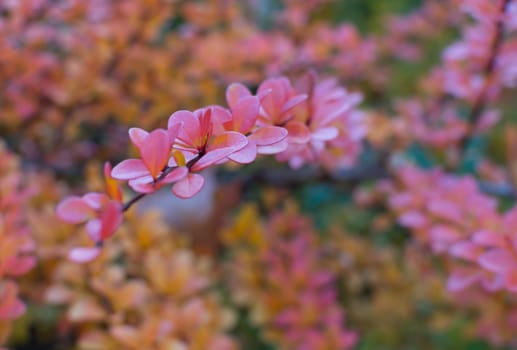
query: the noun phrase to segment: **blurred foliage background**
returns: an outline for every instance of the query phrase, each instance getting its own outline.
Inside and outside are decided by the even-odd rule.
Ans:
[[[88,266],[76,266],[62,258],[70,247],[84,240],[73,226],[60,223],[53,214],[56,203],[65,194],[103,188],[100,171],[103,161],[118,161],[134,153],[125,137],[128,128],[135,125],[151,128],[162,124],[175,109],[194,109],[204,104],[224,104],[224,90],[231,81],[242,81],[253,89],[268,75],[285,74],[293,78],[311,67],[324,76],[336,76],[341,84],[364,95],[363,109],[387,116],[397,114],[396,101],[412,97],[422,89],[422,79],[440,62],[443,49],[461,35],[456,21],[443,20],[435,33],[409,35],[407,41],[419,47],[418,59],[401,59],[389,40],[389,18],[408,16],[432,1],[402,0],[341,0],[309,2],[306,8],[295,1],[128,1],[127,13],[121,10],[108,25],[91,32],[96,20],[86,21],[79,1],[41,1],[45,12],[19,16],[28,22],[0,32],[0,40],[35,41],[0,57],[0,135],[9,150],[19,158],[19,170],[39,187],[24,209],[36,244],[37,266],[18,281],[28,311],[13,323],[10,350],[75,349],[301,349],[290,344],[274,321],[287,299],[268,275],[270,253],[282,250],[301,231],[311,243],[300,260],[313,256],[307,267],[330,274],[333,307],[344,312],[337,323],[357,335],[356,350],[471,349],[511,349],[478,338],[476,330],[482,309],[461,306],[445,291],[446,271],[443,262],[413,242],[410,230],[399,225],[378,192],[376,178],[337,182],[325,177],[302,177],[315,169],[302,168],[300,180],[275,183],[275,176],[288,168],[268,158],[247,167],[223,167],[210,175],[212,183],[197,200],[169,201],[160,193],[141,204],[107,248],[106,256]],[[380,52],[369,62],[354,56],[351,70],[327,61],[325,54],[362,55],[365,46],[322,47],[323,59],[296,63],[297,52],[283,56],[285,47],[313,41],[319,22],[333,29],[346,23],[355,26],[361,44],[373,37]],[[472,143],[463,173],[475,173],[484,159],[489,158],[498,166],[508,161],[505,129],[516,122],[517,101],[514,92],[505,91],[497,104],[504,121]],[[443,164],[444,152],[411,144],[403,154],[424,168]],[[294,43],[272,42],[254,56],[253,47],[235,50],[257,32],[293,38]],[[179,334],[175,343],[153,344],[157,321],[170,317]],[[277,17],[299,7],[309,17],[307,28]],[[377,161],[377,150],[369,143],[359,158],[359,165]],[[34,108],[21,118],[17,98],[30,100]],[[45,26],[66,28],[60,37],[45,38]],[[0,17],[6,22],[16,17],[0,3]],[[293,281],[285,290],[302,288]],[[102,18],[102,1],[94,1],[97,7]],[[20,80],[20,90],[9,88]],[[501,305],[489,309],[496,315]],[[268,176],[257,176],[264,168]],[[447,8],[447,1],[435,1]],[[199,215],[201,205],[207,215]],[[18,66],[7,67],[18,59]]]

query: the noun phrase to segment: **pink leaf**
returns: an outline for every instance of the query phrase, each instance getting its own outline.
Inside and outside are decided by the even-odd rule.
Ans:
[[[169,144],[172,145],[179,134],[180,131],[183,126],[183,123],[177,123],[168,128],[166,131],[168,135],[169,139]]]
[[[452,292],[457,292],[463,290],[471,285],[475,283],[479,280],[479,272],[475,271],[465,270],[458,270],[452,272],[447,281],[447,289]]]
[[[237,102],[238,101],[244,97],[251,96],[251,94],[247,87],[239,83],[231,83],[226,90],[226,99],[228,104],[231,109],[233,109],[233,107]]]
[[[450,220],[457,223],[462,223],[464,219],[457,205],[447,200],[439,199],[431,199],[427,206],[429,211],[433,214],[442,219]]]
[[[160,183],[166,184],[178,181],[184,178],[188,175],[188,168],[184,166],[173,170],[163,179]]]
[[[176,112],[171,115],[168,121],[168,129],[172,128],[175,124],[183,124],[183,125],[177,137],[189,145],[194,145],[197,137],[199,133],[200,127],[199,119],[192,112],[185,110],[181,110]]]
[[[240,150],[233,153],[228,156],[228,158],[238,163],[243,164],[248,164],[252,162],[256,159],[257,153],[257,147],[254,142],[249,142],[247,146]]]
[[[517,261],[515,257],[509,252],[505,250],[499,249],[494,249],[481,254],[478,258],[478,263],[484,268],[492,272],[499,273],[503,273],[513,268],[517,267]]]
[[[150,174],[148,175],[129,180],[128,185],[137,192],[142,193],[150,193],[154,191],[153,185],[152,184],[154,180],[152,176]]]
[[[143,143],[144,139],[150,134],[148,132],[140,128],[131,128],[128,133],[133,144],[139,148],[140,148]]]
[[[82,198],[85,203],[91,208],[95,210],[98,210],[105,204],[107,200],[109,200],[107,196],[105,194],[101,193],[86,193]]]
[[[213,134],[219,134],[224,132],[227,130],[234,130],[233,127],[234,123],[233,122],[233,117],[231,112],[227,109],[220,106],[211,106],[212,113],[211,117],[212,129]]]
[[[320,128],[313,132],[312,135],[312,139],[320,141],[329,141],[336,138],[339,134],[339,132],[337,128],[333,127],[323,127],[325,128]]]
[[[139,159],[127,159],[116,165],[113,169],[111,174],[113,178],[121,180],[128,180],[143,176],[149,174],[149,171],[143,161]]]
[[[18,256],[8,262],[6,269],[7,274],[11,276],[18,276],[22,275],[26,273],[34,267],[36,263],[35,257],[31,256]]]
[[[199,171],[217,163],[227,157],[231,154],[245,147],[248,143],[247,137],[237,132],[229,131],[218,136],[214,141],[210,143],[207,149],[207,153],[192,167],[192,171]]]
[[[153,178],[150,176],[146,176],[148,177],[144,177],[130,180],[127,184],[136,192],[149,194],[154,192],[157,188],[152,182],[153,182]]]
[[[288,133],[287,129],[281,127],[271,126],[267,126],[256,129],[248,138],[253,141],[256,145],[261,146],[271,145],[281,141],[287,137]]]
[[[261,102],[262,106],[267,114],[274,119],[280,117],[282,108],[285,102],[288,98],[289,91],[285,88],[290,85],[288,81],[285,77],[281,78],[273,78],[265,80],[258,88],[257,95],[265,94],[266,91],[271,90],[271,92],[264,96]],[[282,80],[287,80],[287,84],[285,81]]]
[[[501,117],[499,112],[495,110],[487,110],[489,111],[485,111],[479,119],[476,126],[476,132],[480,133],[484,133],[486,132],[494,125],[499,121]]]
[[[0,320],[10,320],[15,319],[22,315],[25,311],[25,305],[17,298],[18,290],[17,285],[9,280],[3,282],[0,286]]]
[[[456,230],[446,225],[436,225],[431,228],[429,232],[431,239],[448,243],[452,243],[456,241],[461,237],[459,232]]]
[[[349,110],[352,106],[349,104],[345,104],[338,107],[332,106],[328,106],[332,108],[323,109],[316,115],[318,122],[319,125],[327,125],[332,122],[339,117]]]
[[[118,227],[122,222],[122,214],[121,207],[120,203],[115,201],[111,201],[104,209],[101,215],[101,226],[100,237],[102,241],[112,236]]]
[[[199,109],[195,111],[199,119],[200,128],[199,128],[196,140],[195,146],[197,147],[206,146],[209,138],[213,131],[212,115],[213,107],[206,107],[208,108]]]
[[[288,143],[287,138],[283,139],[283,140],[273,144],[262,146],[258,146],[257,149],[257,153],[262,154],[276,154],[285,151],[288,147]]]
[[[137,344],[141,341],[141,335],[139,331],[135,327],[124,325],[116,325],[111,327],[110,328],[110,334],[114,339],[122,344],[126,347],[130,348]]]
[[[93,242],[97,242],[101,240],[101,228],[102,224],[100,219],[96,218],[96,219],[89,220],[86,225],[86,231],[88,235]]]
[[[474,233],[472,239],[476,243],[482,245],[486,247],[503,247],[505,243],[503,235],[489,230],[481,230]]]
[[[517,290],[517,269],[512,269],[504,274],[504,283],[506,288],[510,291],[516,294]]]
[[[76,197],[70,197],[65,199],[58,205],[56,210],[58,217],[62,220],[66,222],[73,223],[80,223],[85,221],[95,213],[82,198]]]
[[[398,210],[400,210],[408,207],[411,206],[413,200],[413,196],[410,194],[406,192],[400,192],[402,193],[397,193],[390,196],[389,199],[389,204],[391,208]]]
[[[222,164],[225,159],[230,155],[237,151],[233,148],[229,147],[219,148],[208,152],[202,157],[192,167],[192,171],[198,172],[206,168],[216,164]]]
[[[263,99],[272,92],[272,89],[267,89],[263,90],[259,92],[257,92],[256,96],[260,99],[258,100],[262,102]]]
[[[490,292],[494,292],[504,287],[504,276],[499,274],[492,276],[488,276],[484,275],[480,280],[481,284],[485,290],[489,291]]]
[[[281,112],[282,116],[289,112],[295,107],[307,100],[308,96],[304,94],[300,94],[293,97],[288,100],[283,106]]]
[[[89,262],[95,259],[100,253],[100,248],[94,247],[79,247],[71,250],[68,255],[68,258],[72,261],[79,263],[84,263]]]
[[[152,131],[144,141],[141,147],[141,153],[142,159],[153,178],[156,178],[161,172],[168,162],[169,156],[171,149],[171,145],[169,142],[169,136],[165,130],[157,129]]]
[[[311,139],[311,133],[308,127],[304,123],[297,121],[291,121],[285,125],[288,133],[289,142],[297,143],[301,144],[309,142]]]
[[[243,133],[243,134],[248,132],[252,129],[256,122],[259,112],[259,108],[260,106],[258,98],[254,96],[248,96],[250,97],[245,97],[239,100],[231,109],[233,118],[234,130]]]
[[[481,247],[471,242],[466,241],[456,243],[450,247],[449,252],[451,256],[469,261],[476,261],[477,258],[482,251]]]
[[[173,185],[172,190],[175,195],[180,198],[184,198],[184,199],[192,197],[200,191],[204,184],[204,178],[199,174],[191,174],[181,180],[177,182]]]
[[[426,217],[421,213],[417,211],[409,211],[399,216],[398,221],[400,225],[411,228],[417,229],[425,227],[428,223],[428,221]]]

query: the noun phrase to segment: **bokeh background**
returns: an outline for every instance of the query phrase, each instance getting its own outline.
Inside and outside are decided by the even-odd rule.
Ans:
[[[458,161],[457,138],[445,145],[419,140],[411,120],[414,99],[426,106],[449,106],[451,95],[443,97],[436,84],[446,47],[462,38],[463,28],[476,21],[462,12],[461,1],[449,0],[216,0],[194,1],[170,0],[4,0],[0,1],[0,239],[0,344],[16,350],[112,349],[205,350],[247,349],[326,350],[357,349],[510,349],[516,346],[517,306],[514,296],[504,291],[489,294],[476,290],[466,296],[448,292],[446,286],[451,262],[432,251],[416,232],[398,219],[400,212],[391,205],[395,194],[408,191],[425,202],[428,198],[420,190],[434,190],[462,208],[461,198],[477,189],[464,179],[450,186],[434,184],[431,168],[438,166],[488,182],[504,195],[496,198],[499,210],[513,207],[512,185],[517,161],[517,97],[509,87],[488,102],[501,113],[500,123],[470,141],[466,158]],[[265,78],[283,75],[295,81],[311,69],[322,78],[332,77],[349,91],[362,93],[361,111],[367,132],[356,148],[346,149],[355,155],[346,168],[329,171],[327,165],[309,164],[296,171],[268,156],[248,166],[229,165],[206,172],[207,184],[200,194],[189,200],[174,198],[167,189],[146,198],[128,212],[126,222],[106,244],[102,257],[83,266],[65,259],[69,248],[88,241],[83,228],[61,222],[55,215],[56,204],[65,196],[103,190],[102,166],[107,160],[114,164],[136,153],[126,134],[133,125],[148,129],[163,126],[172,112],[215,104],[225,105],[224,92],[229,83],[239,81],[254,91]],[[422,170],[401,174],[386,171],[387,167],[410,161]],[[467,115],[473,102],[467,98],[453,101],[458,115]]]

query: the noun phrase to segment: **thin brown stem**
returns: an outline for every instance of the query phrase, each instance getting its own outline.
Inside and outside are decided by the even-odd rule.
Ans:
[[[497,21],[494,35],[489,56],[487,61],[483,69],[484,83],[467,117],[467,121],[470,123],[471,127],[470,133],[460,142],[461,149],[464,149],[471,139],[473,132],[486,105],[487,104],[488,94],[491,82],[496,66],[496,62],[501,50],[504,36],[504,20],[503,16],[506,12],[510,4],[510,0],[503,0],[501,4],[500,15]]]
[[[123,205],[122,209],[122,213],[123,212],[127,211],[130,207],[141,199],[146,195],[145,193],[141,193],[135,196]]]
[[[139,193],[128,201],[122,205],[122,212],[127,211],[132,206],[147,195],[146,193]],[[163,180],[164,178],[174,170],[178,168],[177,166],[167,166],[157,178],[153,182],[153,184],[156,184]],[[201,159],[205,152],[200,152],[197,156],[193,158],[188,162],[187,162],[186,166],[189,170]]]
[[[284,188],[306,184],[322,182],[338,184],[355,185],[362,182],[370,180],[380,180],[390,178],[392,175],[387,164],[378,163],[366,164],[355,167],[334,172],[328,172],[319,168],[312,168],[308,167],[296,170],[282,168],[276,169],[261,170],[249,175],[243,179],[243,187],[246,188],[252,185],[264,185],[273,187]],[[478,180],[477,184],[480,191],[488,195],[513,200],[517,200],[517,193],[511,184],[505,183],[500,183]]]

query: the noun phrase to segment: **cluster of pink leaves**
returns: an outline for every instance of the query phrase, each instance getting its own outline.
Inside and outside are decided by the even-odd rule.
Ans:
[[[390,195],[390,207],[399,214],[399,224],[410,228],[419,241],[430,246],[435,253],[445,255],[451,262],[451,273],[447,287],[452,291],[461,291],[472,285],[479,285],[488,292],[505,290],[513,293],[517,292],[517,261],[512,227],[517,210],[513,209],[503,214],[497,211],[498,201],[480,192],[474,178],[449,175],[437,170],[425,171],[410,167],[405,167],[397,172],[397,180],[402,189],[394,190],[391,184],[385,187]],[[447,95],[466,102],[474,113],[482,113],[478,119],[473,114],[470,121],[462,120],[456,109],[442,101],[429,110],[414,100],[401,104],[402,114],[409,115],[416,138],[429,145],[446,146],[462,140],[469,131],[484,131],[497,120],[497,113],[491,110],[483,111],[483,104],[494,99],[506,85],[511,87],[515,69],[512,59],[515,55],[516,2],[509,0],[501,0],[489,2],[478,0],[467,0],[457,3],[459,7],[474,20],[466,25],[461,40],[448,47],[443,54],[444,66],[433,73],[434,89],[446,100]],[[469,130],[469,122],[477,122],[473,130]],[[429,118],[439,118],[431,120],[437,128],[430,125]]]
[[[456,242],[450,247],[450,254],[463,262],[460,266],[454,269],[449,280],[449,289],[461,289],[475,283],[481,283],[482,287],[490,292],[494,291],[505,290],[511,293],[517,293],[517,236],[514,231],[517,223],[517,206],[498,216],[490,212],[484,214],[488,222],[479,225],[475,231],[463,239]],[[490,223],[489,216],[494,215],[494,219]]]
[[[365,37],[350,23],[335,26],[313,18],[319,7],[328,0],[303,3],[285,0],[283,9],[274,15],[274,30],[263,30],[250,22],[247,11],[255,15],[261,13],[264,4],[258,1],[214,1],[201,2],[153,0],[143,12],[139,3],[100,1],[62,1],[30,0],[22,2],[6,1],[0,7],[9,16],[0,17],[0,34],[7,39],[0,42],[0,58],[2,73],[7,77],[3,82],[8,113],[0,118],[29,119],[38,116],[54,122],[63,107],[78,119],[85,108],[99,119],[126,108],[128,114],[137,105],[149,99],[167,105],[164,94],[156,91],[156,86],[167,87],[182,80],[175,76],[167,76],[173,65],[188,73],[189,80],[203,81],[205,77],[217,76],[224,82],[235,80],[257,83],[266,75],[277,75],[302,67],[329,67],[341,78],[360,80],[376,85],[389,84],[389,74],[380,65],[383,55],[414,58],[416,49],[410,37],[420,36],[424,37],[453,21],[448,18],[453,11],[443,11],[444,5],[429,0],[415,15],[394,19],[383,35]],[[155,50],[156,34],[169,22],[171,14],[186,19],[177,31],[168,33],[161,50]],[[196,93],[186,83],[173,90],[177,99],[186,98]],[[161,77],[152,81],[153,87],[147,86],[148,74]],[[143,62],[154,62],[151,68],[139,69]],[[213,30],[221,20],[226,23],[225,29]],[[150,106],[152,116],[161,107]]]
[[[452,0],[447,2],[424,1],[421,7],[403,16],[390,16],[387,21],[386,35],[379,42],[383,50],[393,50],[393,55],[399,58],[411,61],[415,61],[423,58],[424,53],[422,49],[412,38],[418,38],[421,40],[432,40],[441,35],[450,27],[456,27],[461,21],[461,15],[456,11],[451,11],[451,7],[457,6],[458,0]]]
[[[28,272],[36,263],[35,258],[32,254],[34,247],[34,243],[30,235],[25,221],[24,208],[33,191],[23,184],[23,177],[18,164],[18,160],[0,144],[0,321],[16,319],[25,312],[25,304],[19,299],[16,278]],[[4,342],[2,326],[0,322],[0,345]]]
[[[516,263],[507,258],[515,253],[508,253],[514,249],[507,244],[513,241],[511,228],[512,220],[516,219],[517,211],[511,210],[501,216],[497,209],[498,201],[480,192],[476,180],[469,176],[460,177],[446,174],[439,170],[425,171],[412,167],[406,167],[397,172],[397,187],[386,183],[384,188],[390,195],[389,200],[390,208],[397,213],[399,223],[403,226],[410,228],[418,241],[430,247],[434,253],[448,256],[458,263],[454,264],[448,283],[449,290],[454,291],[462,290],[473,284],[479,283],[487,290],[492,291],[504,288],[512,291],[512,275],[504,276],[505,269],[510,270]],[[503,249],[510,250],[502,254]],[[495,265],[500,269],[494,269]]]
[[[164,87],[176,82],[163,71],[172,71],[166,62],[173,62],[189,73],[189,79],[204,80],[199,77],[220,76],[225,82],[237,79],[258,83],[266,71],[268,75],[282,74],[289,66],[329,64],[350,76],[365,72],[374,65],[376,44],[374,39],[364,40],[353,26],[345,25],[335,28],[321,21],[313,26],[311,22],[311,13],[321,1],[302,5],[289,1],[275,19],[275,25],[280,30],[266,31],[248,23],[245,10],[248,6],[253,9],[252,13],[260,13],[261,2],[215,1],[201,2],[153,0],[144,11],[140,3],[121,3],[109,1],[66,1],[28,0],[23,2],[7,1],[0,4],[0,9],[9,15],[0,17],[0,34],[7,39],[0,42],[0,61],[4,64],[1,69],[6,78],[1,84],[5,90],[7,116],[12,119],[28,119],[43,115],[48,120],[54,119],[61,108],[66,108],[78,113],[79,106],[96,109],[95,119],[109,114],[110,103],[119,106],[135,102],[126,100],[128,96],[136,100],[148,98],[142,72],[161,76],[153,84]],[[178,30],[168,34],[161,51],[155,49],[157,34],[170,20],[171,14],[185,19],[186,23]],[[196,93],[187,86],[178,87],[177,97]],[[127,75],[138,81],[130,88],[119,82],[127,80]],[[135,70],[144,61],[154,63],[153,67]],[[213,24],[223,20],[229,25],[225,31]],[[8,122],[5,115],[0,120]]]
[[[508,337],[505,332],[509,329],[514,329],[516,322],[516,312],[507,309],[507,314],[501,315],[496,310],[500,307],[492,305],[501,299],[497,295],[503,295],[512,309],[515,310],[515,298],[517,294],[517,236],[514,229],[517,224],[517,205],[502,213],[498,209],[498,200],[480,192],[476,179],[469,176],[458,177],[439,170],[426,171],[412,167],[404,167],[398,171],[395,182],[385,182],[380,186],[389,196],[389,206],[397,215],[399,224],[410,229],[414,239],[419,243],[444,259],[449,276],[447,283],[448,290],[460,298],[459,303],[468,308],[481,309],[484,315],[479,322],[478,329],[479,334],[495,343],[504,343]],[[483,305],[490,299],[492,304]]]
[[[264,252],[263,258],[268,271],[267,282],[272,288],[281,290],[286,286],[290,286],[289,290],[284,289],[285,306],[272,320],[273,326],[283,331],[285,344],[289,348],[300,350],[325,349],[329,348],[344,349],[352,348],[357,340],[357,333],[344,328],[345,314],[337,302],[337,291],[334,285],[336,276],[330,271],[318,266],[319,255],[312,237],[308,234],[301,231],[294,238],[283,241],[279,240],[271,249]],[[291,306],[286,301],[292,301]]]
[[[398,102],[396,108],[398,113],[402,118],[403,125],[402,129],[406,138],[408,134],[415,140],[427,146],[442,149],[456,145],[466,134],[468,130],[468,122],[459,117],[455,106],[448,106],[443,108],[437,104],[429,107],[420,101],[413,99]],[[429,109],[435,110],[442,109],[436,113],[429,113]]]
[[[331,170],[342,167],[353,165],[361,149],[361,140],[366,136],[365,114],[353,108],[362,101],[362,96],[358,93],[349,93],[345,88],[338,86],[336,80],[329,79],[318,82],[314,73],[310,72],[300,80],[297,86],[297,90],[303,92],[308,98],[294,109],[294,117],[286,123],[286,127],[289,132],[287,149],[276,156],[279,161],[288,161],[292,168],[297,168],[305,164],[319,164]]]
[[[70,251],[69,258],[78,262],[86,262],[91,260],[98,256],[104,241],[113,235],[122,222],[122,195],[120,189],[111,176],[111,166],[107,162],[104,169],[108,195],[105,193],[91,192],[86,194],[81,197],[74,196],[65,198],[57,207],[57,214],[63,221],[76,224],[86,222],[86,229],[87,233],[93,242],[95,242],[95,247],[79,247]]]
[[[460,22],[462,33],[461,39],[447,47],[442,53],[442,65],[436,68],[422,82],[423,89],[430,99],[425,102],[414,99],[398,104],[398,112],[405,124],[404,130],[412,132],[413,139],[429,147],[443,148],[457,145],[471,134],[486,131],[498,121],[499,113],[494,109],[483,109],[485,104],[494,100],[500,93],[504,87],[514,87],[516,76],[514,63],[517,56],[517,40],[515,36],[516,4],[510,0],[485,1],[481,0],[458,1],[454,6],[459,10],[453,12],[466,14]],[[464,104],[472,111],[466,120],[457,107],[459,101]]]
[[[283,9],[275,13],[267,20],[272,20],[273,30],[263,30],[240,20],[229,26],[230,30],[225,37],[218,31],[206,31],[210,24],[207,22],[185,27],[183,33],[193,44],[192,59],[202,75],[215,74],[225,81],[237,80],[258,83],[264,75],[273,76],[319,67],[330,68],[338,77],[356,81],[364,81],[374,84],[387,82],[380,74],[376,74],[380,65],[377,65],[380,53],[379,47],[385,38],[369,37],[363,36],[355,26],[349,23],[334,26],[325,21],[315,20],[313,15],[321,4],[330,0],[309,2],[283,1]],[[234,5],[237,9],[239,5],[251,8],[249,12],[255,14],[263,12],[264,2],[249,0]],[[212,6],[222,7],[214,2],[210,5],[206,4],[205,12]],[[243,71],[236,64],[247,68]],[[391,50],[385,54],[392,55]],[[248,53],[253,50],[253,56]]]
[[[513,85],[517,77],[513,63],[517,54],[516,47],[517,43],[516,38],[512,34],[516,28],[515,23],[517,19],[514,8],[516,4],[510,0],[485,1],[481,0],[466,0],[461,2],[460,9],[471,16],[474,20],[472,24],[468,24],[464,26],[461,40],[451,45],[444,51],[443,58],[444,67],[440,73],[442,77],[442,89],[453,96],[473,103],[479,98],[480,94],[488,94],[488,97],[493,98],[499,93],[502,86]],[[498,43],[502,45],[501,52],[494,63],[487,62],[491,57],[490,53],[495,45],[494,41],[500,30],[503,31],[504,42]],[[483,68],[489,64],[495,64],[494,74],[487,76],[483,76]]]
[[[234,296],[251,309],[252,318],[260,326],[264,326],[264,337],[281,348],[299,350],[350,349],[356,344],[358,335],[345,326],[345,314],[338,301],[335,272],[324,263],[324,249],[309,221],[303,215],[287,211],[277,212],[269,218],[267,225],[260,229],[256,241],[247,236],[247,231],[254,231],[260,223],[247,217],[244,223],[246,235],[241,241],[233,242],[234,253],[230,259],[229,277],[235,292]]]
[[[165,185],[172,184],[172,193],[180,198],[190,198],[199,192],[204,184],[203,170],[231,161],[247,165],[256,160],[258,154],[276,154],[279,160],[288,162],[293,167],[298,167],[306,163],[319,163],[332,167],[350,165],[358,155],[365,132],[363,114],[353,109],[362,100],[359,94],[350,94],[333,80],[325,80],[318,83],[314,74],[310,73],[294,87],[286,77],[266,79],[258,88],[257,95],[253,95],[244,85],[237,83],[231,84],[226,91],[226,98],[229,108],[213,105],[193,111],[181,110],[172,114],[168,121],[167,129],[158,128],[149,132],[139,128],[130,128],[129,133],[130,139],[139,151],[140,158],[126,159],[111,169],[107,164],[105,172],[109,195],[102,193],[89,193],[81,197],[69,197],[62,201],[57,209],[58,215],[65,221],[72,223],[87,222],[86,231],[96,246],[73,249],[70,259],[81,262],[89,261],[98,255],[103,242],[113,234],[122,221],[122,214],[132,203],[123,205],[120,191],[114,181],[119,180],[128,181],[128,185],[142,196],[153,192]]]

